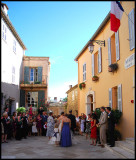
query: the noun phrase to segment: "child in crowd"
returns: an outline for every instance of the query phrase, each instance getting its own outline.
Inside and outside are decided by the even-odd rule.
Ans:
[[[80,122],[80,135],[84,136],[83,135],[84,129],[84,124],[85,120],[82,114]]]
[[[45,124],[43,126],[44,130],[42,131],[44,132],[43,135],[46,135],[47,129],[47,122],[45,122]]]
[[[60,139],[59,128],[57,127],[59,127],[58,123],[55,123],[54,128],[54,134],[52,138],[50,139],[49,144],[55,144],[57,147],[59,145]]]
[[[36,125],[37,124],[36,119],[36,117],[33,122],[32,131],[32,133],[35,137],[37,133],[38,133]]]

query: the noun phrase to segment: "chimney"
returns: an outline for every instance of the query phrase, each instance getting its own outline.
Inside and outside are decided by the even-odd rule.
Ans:
[[[57,102],[57,97],[54,97],[54,102]]]
[[[72,87],[72,85],[69,85],[69,89],[73,88]]]
[[[1,5],[6,15],[8,16],[8,9],[9,9],[7,5],[5,3],[1,3]]]

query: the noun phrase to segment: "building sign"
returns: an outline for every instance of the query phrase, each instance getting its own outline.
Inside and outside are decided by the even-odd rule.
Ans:
[[[125,61],[125,69],[127,69],[134,65],[135,65],[135,53],[132,54],[132,55],[128,57]]]

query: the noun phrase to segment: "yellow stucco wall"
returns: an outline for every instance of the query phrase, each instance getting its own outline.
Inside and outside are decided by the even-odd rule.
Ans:
[[[111,88],[120,84],[122,84],[122,112],[123,114],[120,125],[118,127],[121,133],[122,133],[123,139],[127,137],[134,137],[135,122],[134,121],[134,113],[135,115],[134,103],[131,103],[131,100],[134,100],[134,92],[135,88],[134,87],[135,65],[127,69],[125,69],[124,64],[125,60],[131,55],[136,52],[134,48],[131,52],[129,46],[129,40],[128,42],[129,37],[128,18],[126,14],[124,12],[121,21],[121,25],[119,29],[119,33],[120,53],[120,60],[117,61],[119,68],[117,72],[111,73],[113,72],[108,72],[108,64],[109,66],[108,59],[108,38],[112,36],[114,32],[110,30],[110,20],[108,21],[102,30],[97,36],[94,40],[105,40],[106,43],[105,46],[106,47],[102,46],[102,72],[96,75],[99,77],[99,81],[97,82],[92,81],[92,56],[87,47],[84,51],[82,55],[78,58],[78,84],[79,84],[84,81],[83,80],[83,64],[86,63],[86,86],[84,89],[80,90],[78,86],[78,110],[79,114],[84,113],[86,114],[87,96],[88,95],[94,92],[94,101],[93,105],[94,109],[102,106],[106,106],[105,107],[109,105],[109,88]],[[122,1],[122,5],[124,9],[127,14],[134,8],[135,8],[135,2],[133,1]],[[93,44],[95,45],[93,54],[95,54],[100,46],[96,43]]]
[[[69,111],[72,110],[72,114],[76,116],[77,112],[75,111],[78,111],[78,85],[75,86],[68,91],[67,92],[68,97],[67,95],[68,99],[67,102],[67,112],[69,115]]]

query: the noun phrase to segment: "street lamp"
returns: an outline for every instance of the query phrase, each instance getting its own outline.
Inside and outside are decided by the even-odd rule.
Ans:
[[[102,46],[102,44],[105,48],[105,39],[104,41],[98,40],[90,40],[90,42],[88,46],[89,51],[92,55],[93,50],[94,52],[94,47],[93,42],[95,42],[99,45]]]
[[[89,52],[92,53],[94,49],[94,46],[92,42],[90,42],[88,46]]]

